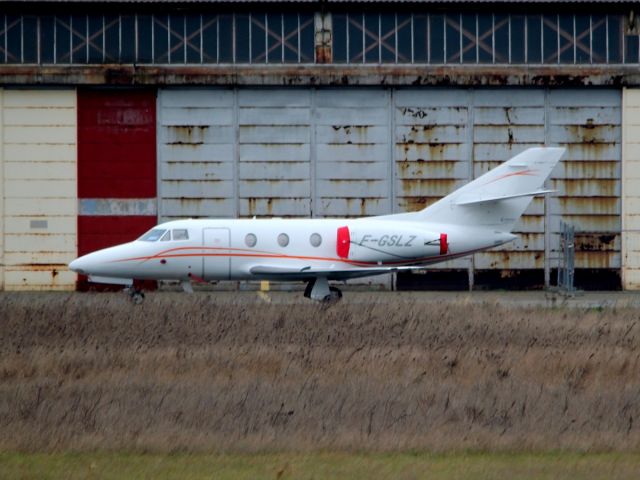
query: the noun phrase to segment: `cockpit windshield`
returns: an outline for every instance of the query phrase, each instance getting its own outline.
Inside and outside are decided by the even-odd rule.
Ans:
[[[152,229],[141,237],[138,239],[141,241],[153,242],[158,241],[167,230],[163,229]]]
[[[187,229],[175,229],[171,230],[163,229],[152,229],[146,233],[137,240],[142,241],[150,242],[163,241],[172,241],[189,240],[189,234]]]

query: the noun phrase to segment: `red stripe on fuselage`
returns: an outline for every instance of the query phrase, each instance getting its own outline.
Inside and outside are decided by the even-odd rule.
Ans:
[[[396,262],[386,262],[382,263],[374,262],[361,262],[337,258],[328,257],[302,256],[286,255],[263,251],[254,251],[243,249],[228,247],[181,247],[166,250],[151,256],[135,257],[116,260],[111,261],[110,263],[115,263],[135,261],[140,261],[144,262],[155,259],[168,258],[197,257],[237,257],[270,258],[300,260],[311,260],[329,262],[345,263],[352,266],[372,267],[381,266],[405,266],[419,264],[422,262],[443,261],[450,258],[455,258],[467,255],[484,249],[476,249],[458,253],[433,256],[429,257],[417,258],[410,261]],[[219,253],[170,253],[183,250],[211,250],[221,252]],[[242,253],[229,253],[229,251],[236,252],[244,252]]]

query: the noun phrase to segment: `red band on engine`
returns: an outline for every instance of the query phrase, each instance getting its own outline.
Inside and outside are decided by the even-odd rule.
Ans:
[[[348,258],[349,254],[350,244],[350,235],[349,228],[346,226],[337,229],[337,244],[336,248],[338,257],[341,258]]]
[[[447,234],[445,233],[441,233],[440,236],[440,255],[444,255],[448,253],[449,248],[447,238]]]

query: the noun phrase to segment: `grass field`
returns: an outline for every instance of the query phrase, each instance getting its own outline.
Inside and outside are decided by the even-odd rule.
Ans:
[[[427,479],[431,480],[494,479],[524,480],[565,479],[596,480],[637,479],[640,474],[640,454],[601,453],[597,454],[562,453],[520,454],[498,453],[454,453],[437,455],[420,453],[348,454],[350,453],[323,453],[189,454],[171,454],[167,455],[106,453],[29,454],[9,453],[0,454],[0,479],[112,479],[133,478],[194,480],[199,479],[233,480],[250,479]]]
[[[455,451],[530,452],[565,451],[582,452],[640,452],[640,310],[635,308],[605,309],[525,308],[510,305],[451,302],[420,303],[405,296],[362,294],[359,302],[326,307],[302,301],[299,295],[282,296],[283,303],[267,303],[255,295],[221,296],[214,294],[150,293],[143,305],[134,306],[121,294],[0,294],[0,452],[101,452],[105,451],[173,453],[233,452],[240,453],[265,452],[370,451],[385,452],[424,451],[439,453]]]

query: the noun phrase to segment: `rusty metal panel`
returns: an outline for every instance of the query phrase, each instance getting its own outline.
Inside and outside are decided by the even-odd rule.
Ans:
[[[158,95],[159,216],[162,221],[187,217],[232,217],[236,214],[235,205],[235,165],[234,92],[230,90],[215,89],[205,90],[184,89],[180,90],[160,90]]]
[[[300,90],[278,89],[245,89],[237,91],[238,169],[238,212],[240,216],[311,216],[311,187],[311,93],[309,89]]]
[[[561,221],[572,223],[576,229],[576,268],[603,268],[616,269],[621,267],[621,200],[620,162],[621,156],[621,94],[619,90],[565,89],[549,91],[548,105],[549,143],[567,147],[567,152],[552,178],[551,187],[559,191],[549,202],[550,216],[549,223],[551,256],[559,255],[559,234]]]
[[[4,272],[6,260],[4,253],[4,222],[5,213],[4,204],[5,190],[6,188],[4,180],[4,133],[4,89],[0,87],[0,291],[4,290],[5,276]]]
[[[0,127],[2,142],[0,146],[0,163],[4,163],[2,185],[4,229],[1,233],[4,255],[4,288],[8,290],[67,290],[75,287],[76,274],[67,270],[67,265],[77,254],[77,169],[76,156],[77,106],[75,90],[6,90],[0,94]]]
[[[390,213],[389,144],[389,102],[390,94],[388,90],[330,89],[317,91],[315,99],[315,150],[316,158],[315,173],[316,203],[315,214],[319,216],[366,216]]]
[[[476,90],[473,95],[474,115],[473,150],[473,161],[474,179],[527,148],[544,144],[545,140],[545,91],[540,90]],[[513,231],[519,236],[518,240],[487,252],[474,255],[474,268],[479,269],[544,269],[545,237],[544,200],[540,198],[533,201]]]
[[[447,89],[415,90],[397,90],[394,99],[394,147],[395,207],[397,211],[413,211],[426,207],[465,183],[469,177],[468,158],[469,154],[468,138],[470,113],[470,94],[468,90]]]
[[[633,290],[640,290],[640,190],[639,186],[640,176],[640,89],[624,88],[623,93],[623,127],[622,188],[622,241],[621,256],[623,260],[622,269],[622,276],[623,288]]]
[[[413,211],[422,209],[451,192],[468,181],[470,172],[469,165],[470,100],[471,96],[469,90],[412,89],[395,91],[393,110],[394,128],[393,132],[394,194],[394,206],[396,211]],[[469,259],[459,259],[431,267],[437,269],[466,269],[469,264]]]

